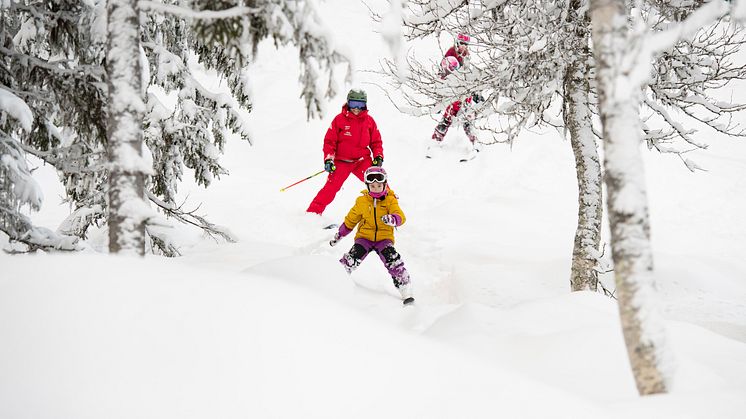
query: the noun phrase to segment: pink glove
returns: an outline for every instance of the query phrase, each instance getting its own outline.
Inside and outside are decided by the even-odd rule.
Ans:
[[[382,222],[385,224],[390,226],[395,227],[399,226],[401,223],[401,218],[396,214],[386,214],[381,217]]]

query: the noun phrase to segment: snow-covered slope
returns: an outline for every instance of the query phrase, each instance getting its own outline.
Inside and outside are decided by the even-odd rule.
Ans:
[[[427,160],[422,153],[436,123],[432,119],[401,116],[387,99],[374,73],[358,72],[354,83],[367,89],[370,109],[383,135],[386,167],[409,222],[397,231],[397,246],[412,276],[418,304],[404,310],[379,259],[370,256],[350,278],[336,261],[353,244],[350,236],[332,249],[327,244],[332,232],[319,228],[325,222],[340,222],[364,185],[352,177],[320,220],[303,212],[323,182],[322,175],[281,193],[278,189],[322,169],[321,139],[344,98],[331,102],[325,120],[307,122],[297,88],[297,53],[263,44],[254,71],[255,109],[250,118],[256,144],[230,141],[224,159],[231,173],[206,190],[187,184],[179,192],[191,202],[204,202],[200,211],[241,238],[237,244],[217,244],[187,229],[178,230],[184,257],[171,260],[153,257],[135,261],[93,254],[105,246],[102,234],[93,234],[86,254],[0,257],[0,417],[158,417],[336,417],[467,418],[478,417],[559,417],[740,418],[746,409],[746,247],[746,196],[746,143],[713,136],[711,149],[694,157],[710,171],[691,174],[673,158],[646,153],[657,280],[677,370],[671,394],[642,399],[637,396],[627,360],[614,301],[594,293],[569,293],[568,280],[577,206],[574,163],[569,143],[553,133],[526,133],[510,148],[502,145],[487,147],[474,162],[458,163],[467,141],[455,126],[449,134],[443,154]],[[371,70],[388,51],[360,3],[336,0],[325,4],[335,37],[355,52],[357,68]],[[35,221],[52,229],[66,213],[53,173],[37,170],[48,199]],[[417,56],[438,55],[436,44],[419,43]]]
[[[486,412],[513,412],[524,417],[543,418],[549,411],[546,405],[532,403],[537,394],[565,417],[598,417],[603,411],[588,400],[520,374],[498,361],[465,355],[460,350],[376,320],[334,298],[306,290],[301,283],[282,280],[276,276],[224,274],[214,278],[211,270],[193,269],[156,260],[141,261],[82,254],[71,267],[66,257],[47,257],[44,264],[28,264],[22,257],[10,260],[10,268],[26,270],[28,278],[3,282],[0,318],[11,319],[0,326],[4,342],[0,350],[0,411],[3,417],[111,418],[300,417],[318,418],[341,417],[477,417]],[[312,257],[298,257],[293,263],[334,277],[334,270]],[[406,322],[406,316],[417,315],[392,304],[389,309]],[[66,280],[47,276],[51,268],[70,273]],[[99,273],[110,272],[104,280]]]

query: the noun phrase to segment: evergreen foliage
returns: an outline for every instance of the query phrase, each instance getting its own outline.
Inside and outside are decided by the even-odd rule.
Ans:
[[[141,54],[143,86],[147,86],[145,99],[144,140],[152,159],[152,174],[147,181],[148,197],[166,214],[178,220],[196,216],[191,212],[181,212],[175,198],[186,168],[192,169],[197,183],[206,187],[228,171],[219,162],[227,138],[234,134],[251,141],[244,117],[252,109],[249,71],[260,41],[271,37],[277,45],[293,45],[299,48],[301,60],[301,95],[307,103],[308,118],[321,116],[324,99],[336,94],[334,66],[347,60],[326,36],[314,1],[250,0],[243,2],[220,0],[196,0],[190,1],[141,1]],[[17,135],[25,151],[56,167],[66,190],[66,199],[74,210],[59,230],[85,238],[88,227],[105,222],[107,214],[107,142],[106,4],[104,0],[54,0],[43,2],[23,0],[4,3],[0,13],[0,87],[14,93],[29,106],[34,117],[32,130]],[[200,74],[202,70],[215,71],[227,87],[227,92],[216,93],[205,88]],[[209,234],[232,240],[230,234],[199,217],[198,225]],[[164,100],[170,93],[176,97],[176,106],[165,105]],[[328,72],[328,88],[320,89],[323,72]],[[156,246],[168,241],[162,238],[152,243]],[[161,247],[164,254],[176,254]],[[219,17],[209,17],[227,10]]]

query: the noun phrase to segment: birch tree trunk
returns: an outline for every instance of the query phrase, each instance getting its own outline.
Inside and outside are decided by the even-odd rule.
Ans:
[[[565,107],[564,112],[565,124],[570,134],[571,144],[575,158],[578,189],[578,222],[574,242],[570,283],[571,291],[581,291],[586,290],[597,291],[598,281],[597,267],[601,230],[602,208],[601,167],[594,134],[592,130],[591,113],[589,106],[589,61],[590,55],[588,29],[590,25],[587,15],[578,16],[573,12],[570,19],[585,22],[577,25],[578,29],[574,43],[581,46],[576,60],[568,66],[564,77]],[[580,0],[575,0],[570,3],[570,10],[575,13],[580,7]]]
[[[107,150],[109,161],[109,249],[111,253],[127,253],[144,255],[145,247],[145,222],[151,211],[144,199],[144,184],[149,168],[142,156],[143,131],[142,124],[145,108],[142,96],[139,41],[139,20],[136,0],[108,0],[108,28],[109,36],[106,68],[108,76],[108,141]]]
[[[641,137],[639,123],[640,88],[624,81],[624,76],[631,70],[623,65],[632,61],[625,52],[630,44],[624,0],[590,0],[590,10],[593,30],[592,34],[600,99],[599,107],[603,126],[605,179],[608,197],[607,206],[611,230],[611,244],[620,317],[629,359],[639,393],[643,395],[667,392],[667,360],[662,323],[653,307],[654,287],[653,264],[645,183],[640,148]]]

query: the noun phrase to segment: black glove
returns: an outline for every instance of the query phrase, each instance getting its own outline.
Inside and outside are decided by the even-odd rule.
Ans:
[[[379,156],[376,156],[372,161],[372,165],[378,167],[382,166],[383,162],[383,157]]]
[[[336,167],[332,159],[328,159],[324,161],[324,170],[330,173],[331,173],[336,170]]]

